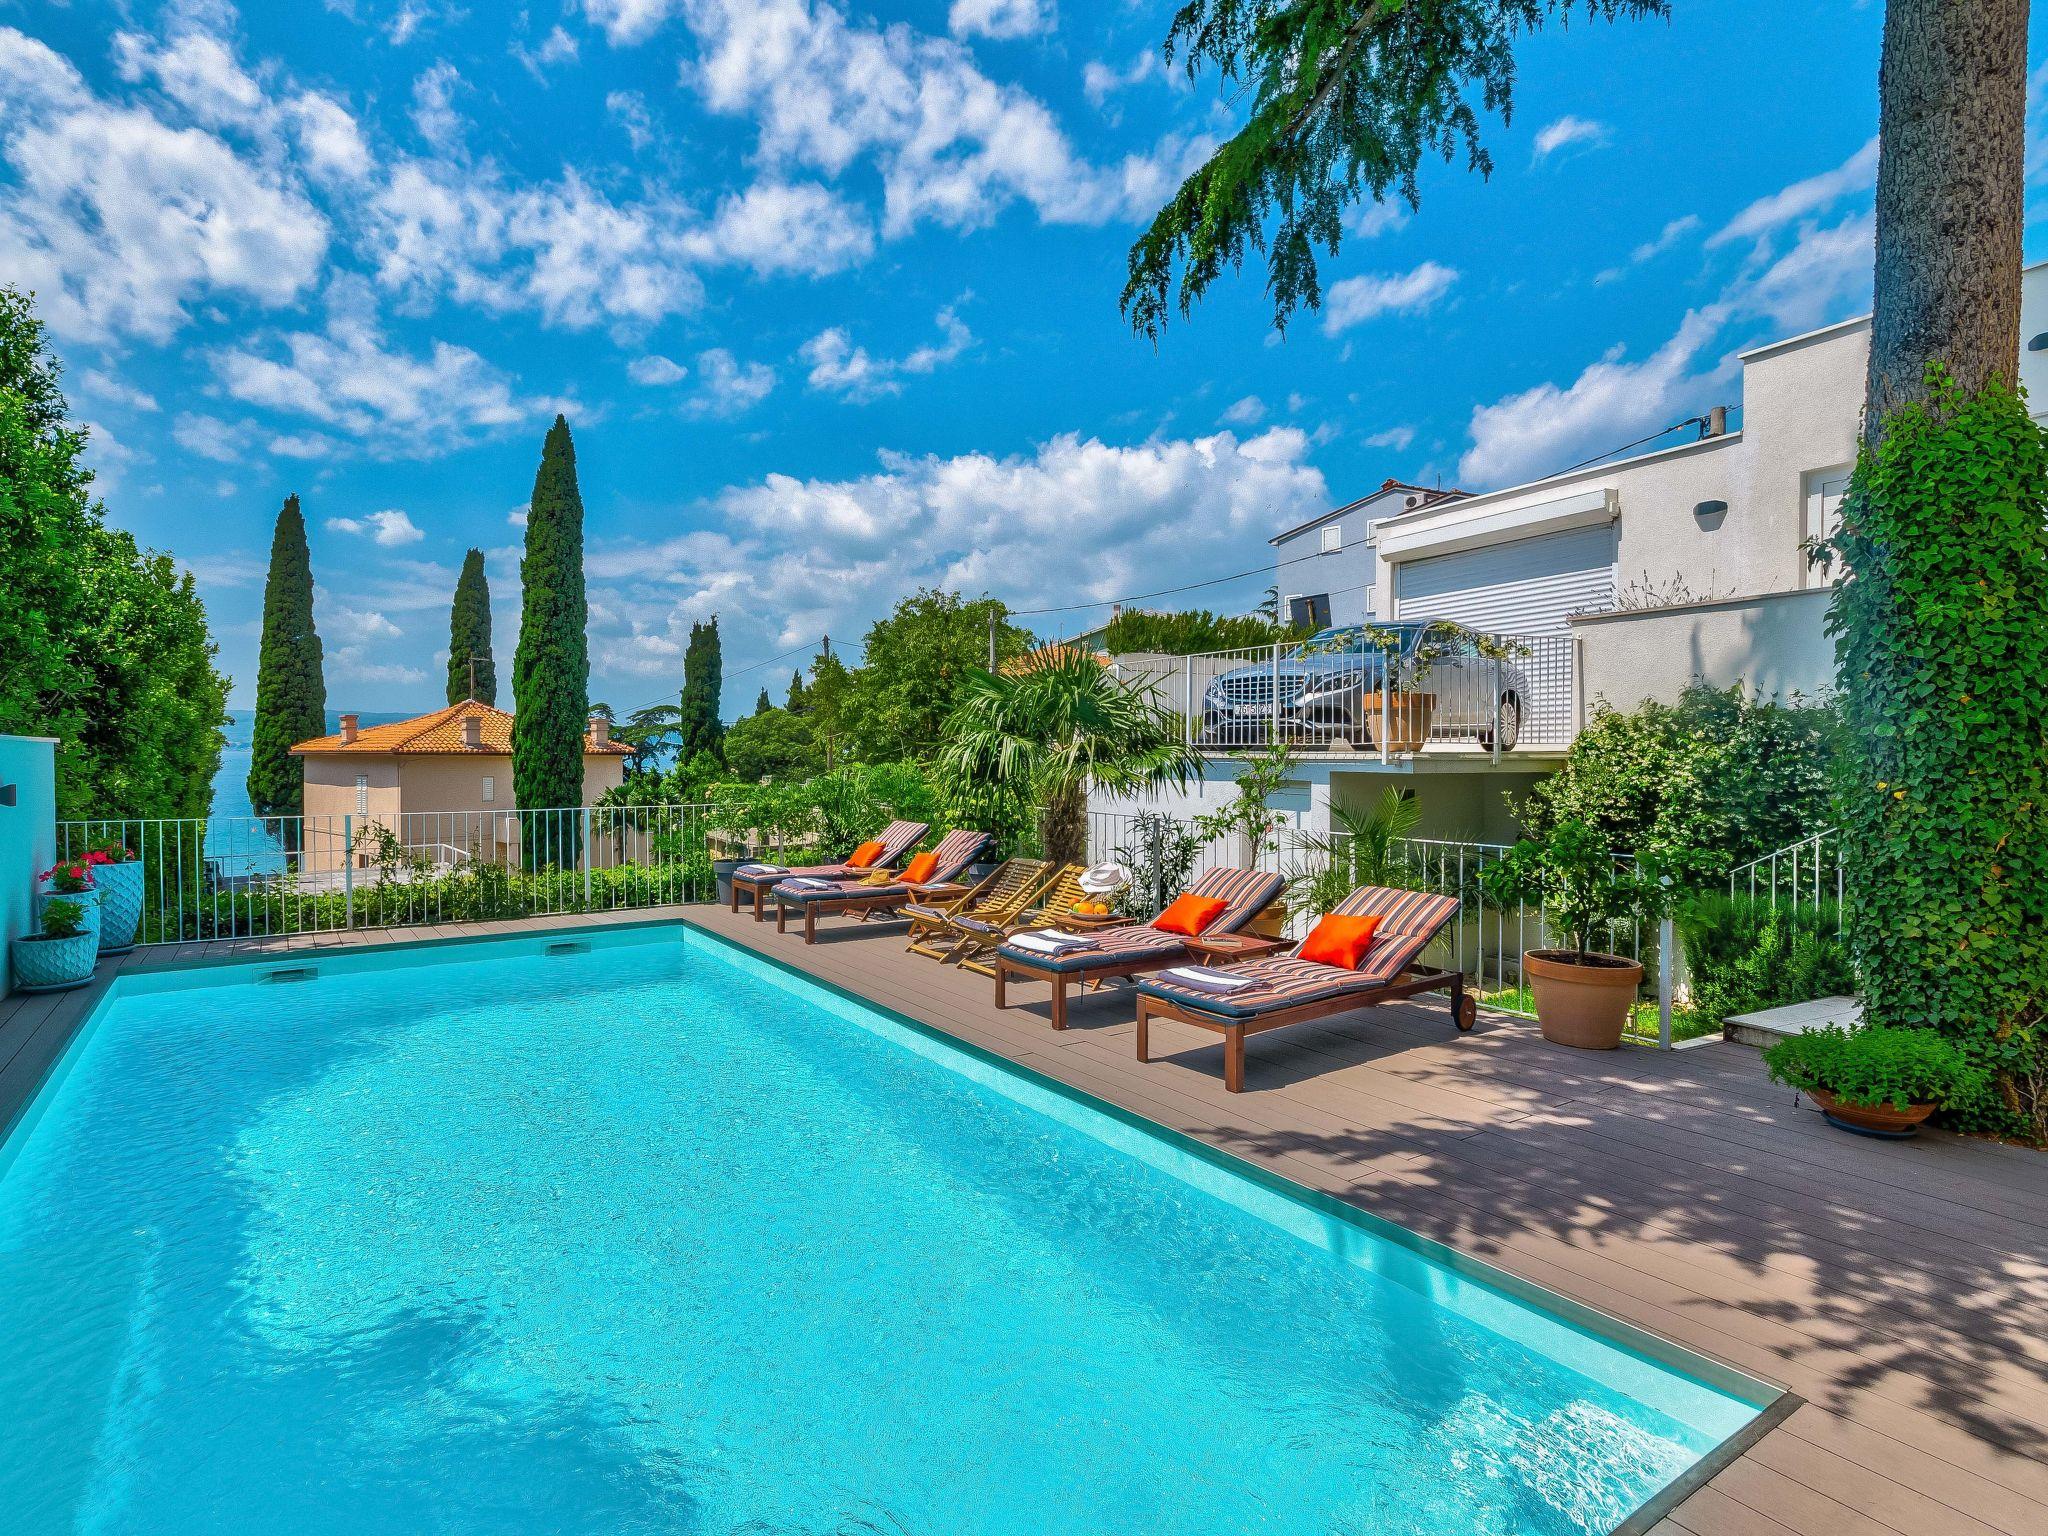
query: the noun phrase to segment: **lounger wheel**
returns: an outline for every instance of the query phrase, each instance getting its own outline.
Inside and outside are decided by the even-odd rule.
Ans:
[[[1469,995],[1460,995],[1454,1006],[1454,1014],[1457,1027],[1460,1032],[1468,1032],[1473,1029],[1476,1023],[1476,999]]]

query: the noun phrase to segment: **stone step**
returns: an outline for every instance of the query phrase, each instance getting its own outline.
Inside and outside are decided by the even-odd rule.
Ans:
[[[1723,1039],[1762,1048],[1791,1035],[1828,1025],[1837,1024],[1853,1027],[1860,1021],[1860,1003],[1853,997],[1830,997],[1729,1016],[1724,1022]]]

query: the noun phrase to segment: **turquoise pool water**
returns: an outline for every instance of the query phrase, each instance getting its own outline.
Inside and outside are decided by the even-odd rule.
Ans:
[[[1454,1536],[1604,1532],[1756,1413],[1756,1404],[1610,1343],[1373,1235],[712,942],[668,938],[547,957],[532,943],[441,953],[436,962],[321,958],[318,978],[282,986],[193,972],[113,999],[0,1156],[0,1507],[9,1533],[714,1533],[933,1536],[1234,1532]]]

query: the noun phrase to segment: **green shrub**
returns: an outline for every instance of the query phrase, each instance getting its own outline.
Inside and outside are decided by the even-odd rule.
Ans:
[[[1963,1050],[1934,1030],[1873,1025],[1852,1030],[1833,1025],[1783,1039],[1764,1052],[1765,1065],[1773,1079],[1802,1091],[1826,1090],[1847,1103],[1862,1106],[1932,1104],[1942,1107],[1981,1100],[1988,1085],[1985,1069],[1971,1062]]]
[[[1839,908],[1831,901],[1794,910],[1788,903],[1774,910],[1768,900],[1710,892],[1688,898],[1675,913],[1675,927],[1685,955],[1692,1007],[1717,1028],[1730,1015],[1854,992],[1855,981],[1839,926]]]
[[[41,929],[44,937],[54,939],[77,937],[85,931],[86,908],[82,900],[54,898],[44,902],[41,913]]]
[[[1221,617],[1204,609],[1174,613],[1125,612],[1106,625],[1101,637],[1101,648],[1112,654],[1139,652],[1182,655],[1229,649],[1251,648],[1306,639],[1309,630],[1257,616]]]
[[[1997,383],[1966,399],[1937,367],[1929,372],[1930,401],[1887,416],[1881,443],[1860,456],[1831,549],[1853,577],[1837,587],[1828,620],[1845,689],[1848,746],[1840,791],[1850,941],[1871,1023],[1935,1027],[1995,1074],[1995,1089],[1951,1107],[1957,1124],[2048,1140],[2048,834],[2048,630],[2041,618],[2048,605],[2048,441],[2015,391]]]
[[[1669,899],[1652,863],[1641,860],[1631,863],[1617,859],[1605,837],[1584,821],[1570,820],[1557,825],[1545,838],[1522,840],[1480,873],[1480,885],[1486,896],[1502,908],[1541,907],[1545,926],[1566,939],[1566,951],[1582,958],[1592,952],[1595,940],[1619,927],[1656,919]]]
[[[1840,738],[1840,713],[1836,704],[1760,701],[1738,687],[1720,690],[1696,684],[1685,690],[1676,706],[1650,702],[1624,713],[1602,704],[1570,747],[1563,770],[1533,788],[1518,807],[1531,834],[1542,835],[1567,820],[1583,820],[1604,835],[1610,847],[1699,855],[1704,873],[1714,873],[1811,836],[1834,819],[1830,783]]]

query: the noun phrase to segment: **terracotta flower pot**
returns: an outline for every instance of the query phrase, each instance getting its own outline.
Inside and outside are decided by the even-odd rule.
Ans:
[[[1618,956],[1598,955],[1588,957],[1595,963],[1581,964],[1571,951],[1527,951],[1522,966],[1532,988],[1541,1034],[1550,1041],[1580,1049],[1611,1050],[1618,1047],[1645,971],[1641,964]]]
[[[1846,1103],[1826,1089],[1814,1088],[1806,1091],[1832,1124],[1860,1134],[1900,1140],[1914,1135],[1919,1125],[1931,1116],[1936,1106],[1932,1103],[1905,1105],[1888,1103],[1874,1106]]]
[[[1360,709],[1368,740],[1376,747],[1383,726],[1387,737],[1385,744],[1388,751],[1408,753],[1420,751],[1428,741],[1435,701],[1432,693],[1398,692],[1386,695],[1376,690],[1366,692],[1361,699]]]

